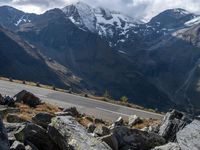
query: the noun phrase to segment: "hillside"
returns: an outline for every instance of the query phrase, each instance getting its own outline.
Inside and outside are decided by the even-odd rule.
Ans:
[[[0,23],[6,30],[10,30],[24,41],[35,47],[34,51],[38,53],[43,60],[44,66],[38,68],[48,68],[50,71],[47,76],[55,76],[52,80],[34,77],[28,79],[33,81],[46,82],[60,87],[71,88],[79,92],[89,92],[96,95],[102,95],[107,89],[114,99],[118,99],[124,95],[128,97],[129,101],[146,107],[166,111],[170,108],[178,108],[185,111],[198,113],[200,106],[198,102],[199,92],[196,88],[198,84],[198,78],[199,40],[198,28],[199,16],[179,8],[166,10],[154,17],[147,23],[135,19],[121,13],[103,8],[94,8],[84,3],[79,2],[60,9],[52,9],[40,15],[30,14],[5,6],[0,8],[4,13],[1,18]],[[16,70],[14,77],[22,79],[24,77],[17,74],[20,71]],[[8,16],[13,16],[14,13],[19,20],[8,19]],[[44,73],[49,72],[42,69],[40,76],[45,76]],[[2,74],[3,75],[10,77],[10,73]],[[20,17],[25,17],[29,19],[20,19]],[[21,23],[16,25],[16,21]]]

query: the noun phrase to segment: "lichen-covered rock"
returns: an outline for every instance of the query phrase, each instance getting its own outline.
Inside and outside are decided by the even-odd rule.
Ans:
[[[0,150],[9,150],[9,143],[7,133],[2,120],[0,117]]]
[[[36,106],[41,104],[41,100],[33,94],[24,90],[14,96],[16,98],[16,102],[23,102],[25,104],[29,105],[31,107],[36,107]]]
[[[49,125],[48,129],[48,133],[51,137],[54,142],[59,146],[61,150],[74,149],[83,150],[87,149],[88,150],[111,150],[111,148],[105,143],[93,137],[88,133],[87,133],[86,129],[77,122],[74,117],[68,116],[59,116],[61,117],[56,117],[52,119],[52,123]]]
[[[37,114],[32,118],[33,122],[45,128],[49,127],[48,126],[49,123],[50,125],[51,121],[51,120],[54,116],[54,115],[47,113],[41,112],[43,113],[39,113]]]
[[[188,125],[182,130],[180,130],[177,134],[177,140],[182,150],[199,150],[200,148],[200,121],[198,120],[194,120],[193,122]]]
[[[173,143],[169,142],[171,143],[164,144],[166,145],[158,146],[151,150],[181,150],[181,149],[178,143]]]
[[[137,129],[133,129],[123,126],[118,126],[120,127],[115,127],[112,132],[116,137],[118,141],[119,147],[119,149],[123,149],[140,150],[148,150],[157,146],[159,146],[165,144],[165,139],[162,137],[154,133],[150,133],[142,131]]]
[[[171,111],[173,112],[168,112],[165,116],[161,124],[159,131],[159,135],[163,136],[167,141],[169,141],[174,142],[176,139],[176,134],[179,130],[183,129],[186,125],[192,122],[192,119],[190,117],[183,113],[175,110]]]
[[[101,126],[97,126],[94,131],[95,134],[99,136],[104,136],[110,134],[110,129],[103,125],[99,125]]]
[[[20,128],[24,128],[25,127],[25,123],[5,123],[5,127],[7,131],[8,135],[8,139],[9,139],[11,146],[15,140],[16,142],[15,134],[18,130],[19,131]]]

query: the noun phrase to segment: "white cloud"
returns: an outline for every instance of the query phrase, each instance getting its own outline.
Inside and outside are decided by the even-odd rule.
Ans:
[[[120,11],[134,17],[139,18],[144,18],[148,19],[163,11],[167,9],[174,8],[182,8],[195,13],[200,13],[200,0],[81,0],[81,1],[89,4],[94,7],[98,6],[102,6],[112,10],[115,10]],[[0,5],[5,5],[5,4],[14,6],[27,12],[30,12],[41,13],[48,9],[57,7],[61,8],[72,3],[74,3],[78,1],[79,0],[0,0]]]

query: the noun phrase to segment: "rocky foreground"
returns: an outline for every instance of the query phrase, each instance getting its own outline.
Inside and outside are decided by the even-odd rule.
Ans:
[[[1,117],[0,124],[0,150],[86,150],[84,149],[93,150],[161,150],[200,150],[200,121],[198,117],[196,118],[181,112],[174,110],[167,113],[162,121],[150,119],[142,119],[135,115],[130,116],[128,121],[123,120],[121,117],[113,123],[106,122],[102,120],[81,114],[74,108],[61,108],[44,103],[33,94],[26,91],[22,91],[13,97],[6,96],[4,97],[0,95],[0,113]]]

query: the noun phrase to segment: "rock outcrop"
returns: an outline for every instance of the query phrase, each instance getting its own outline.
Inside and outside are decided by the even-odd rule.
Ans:
[[[199,150],[200,148],[200,121],[198,120],[194,120],[193,122],[188,125],[182,130],[177,133],[177,140],[181,148],[181,150]]]
[[[174,142],[176,139],[176,134],[179,130],[183,129],[186,125],[192,122],[192,118],[187,115],[184,113],[174,110],[172,111],[167,113],[164,118],[161,124],[159,131],[159,135],[163,136],[167,141],[169,141]]]
[[[56,117],[52,119],[52,123],[49,125],[48,129],[48,133],[51,137],[54,142],[58,145],[61,150],[72,149],[76,149],[83,150],[87,149],[88,150],[111,150],[111,148],[105,143],[98,140],[87,133],[86,129],[83,128],[73,117],[69,116],[59,116],[61,117]]]

